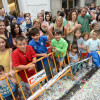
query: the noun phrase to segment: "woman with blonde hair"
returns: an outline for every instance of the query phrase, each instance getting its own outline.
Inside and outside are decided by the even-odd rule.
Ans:
[[[52,26],[50,30],[51,30],[52,34],[55,30],[59,30],[62,31],[62,37],[65,38],[66,36],[66,28],[64,27],[63,18],[60,16],[59,15],[56,19],[54,26]]]

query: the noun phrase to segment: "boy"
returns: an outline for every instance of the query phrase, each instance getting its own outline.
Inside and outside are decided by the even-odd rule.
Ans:
[[[45,24],[41,26],[44,27],[45,31],[46,30],[48,34],[48,36],[40,36],[40,34],[39,29],[35,28],[32,28],[30,32],[31,37],[32,39],[29,43],[29,45],[31,45],[35,51],[36,53],[37,58],[44,57],[43,62],[46,72],[48,78],[51,78],[50,69],[48,63],[47,56],[48,58],[48,53],[45,42],[51,40],[53,37],[52,33],[51,33],[48,28]],[[41,71],[39,70],[43,69],[41,61],[40,61],[38,62],[37,63],[37,71]],[[51,67],[52,70],[52,63],[49,57],[49,59]]]
[[[16,39],[17,49],[13,51],[12,56],[13,67],[17,70],[22,70],[18,72],[20,73],[19,74],[22,80],[21,85],[22,83],[22,88],[26,89],[25,92],[26,93],[26,97],[29,97],[29,94],[28,89],[30,92],[29,86],[27,82],[27,79],[23,70],[26,70],[27,76],[30,77],[35,74],[35,70],[34,70],[36,62],[36,55],[32,47],[28,45],[27,44],[25,37],[21,36],[18,36]],[[31,64],[27,65],[28,63],[32,62]]]
[[[11,77],[10,76],[9,78],[7,73],[5,73],[4,68],[1,64],[0,66],[0,78],[5,76],[6,77],[7,77],[9,83],[13,93],[16,99],[17,100],[18,100],[17,95],[18,97],[18,94],[16,90],[15,84],[16,82],[15,78]],[[5,79],[4,80],[0,80],[0,93],[5,100],[12,100],[13,98],[10,91]],[[0,98],[0,100],[1,100],[1,99]]]
[[[97,30],[98,30],[99,26],[98,27],[98,23],[94,23],[92,26],[92,30],[90,34],[92,35],[93,32]]]
[[[95,30],[92,34],[92,36],[88,41],[87,46],[87,50],[89,54],[92,50],[93,51],[100,50],[100,39],[98,39],[98,35],[96,31]]]
[[[55,50],[55,54],[57,65],[57,69],[59,73],[59,61],[57,53],[57,50],[59,55],[61,66],[62,67],[63,67],[63,63],[64,59],[63,61],[63,56],[64,54],[64,58],[66,55],[66,53],[68,46],[67,42],[62,38],[61,39],[62,32],[59,30],[55,30],[54,34],[54,38],[51,42],[51,46],[53,49],[54,52]],[[62,54],[63,52],[63,55]]]

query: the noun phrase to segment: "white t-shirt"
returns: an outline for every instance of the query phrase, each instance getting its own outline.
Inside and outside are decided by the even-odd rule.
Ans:
[[[90,38],[87,43],[87,47],[88,46],[90,51],[95,51],[99,49],[98,46],[100,46],[100,39],[92,40],[94,39]]]

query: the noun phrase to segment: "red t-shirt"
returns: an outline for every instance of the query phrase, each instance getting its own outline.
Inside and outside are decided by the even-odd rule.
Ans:
[[[12,58],[13,66],[16,67],[20,65],[25,65],[29,63],[30,62],[32,62],[32,60],[35,56],[36,58],[36,54],[34,50],[31,46],[27,45],[26,49],[27,47],[26,52],[26,53],[21,52],[17,47],[16,51],[15,49],[12,54]],[[19,74],[22,80],[22,81],[27,82],[27,80],[25,76],[25,74],[23,70],[19,71]],[[27,76],[30,77],[35,74],[35,70],[34,69],[30,71],[29,71],[26,69]]]

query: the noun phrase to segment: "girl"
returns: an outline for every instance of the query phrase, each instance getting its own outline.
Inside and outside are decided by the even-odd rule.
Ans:
[[[7,42],[12,46],[13,46],[12,37],[10,33],[6,30],[5,22],[1,20],[0,21],[0,36],[4,37],[5,39],[6,37]]]
[[[17,24],[12,24],[11,27],[11,32],[13,39],[13,44],[16,48],[16,42],[15,41],[16,37],[21,36],[19,35],[23,35],[26,39],[27,38],[24,32],[21,31],[20,26],[16,23]]]
[[[76,70],[77,72],[78,66],[77,68],[77,64],[74,63],[76,63],[80,60],[80,56],[78,52],[78,46],[75,44],[74,43],[71,47],[71,51],[69,52],[69,56],[70,62],[71,64],[75,64],[71,66],[72,70],[72,72],[76,74],[77,76]]]
[[[84,33],[83,36],[83,41],[82,46],[80,44],[81,49],[82,47],[81,51],[81,58],[84,59],[88,56],[87,48],[86,48],[89,37],[89,33]]]
[[[13,93],[15,98],[17,99],[15,100],[19,100],[18,97],[18,95],[17,90],[15,85],[16,81],[16,79],[15,78],[10,76],[10,78],[8,75],[5,71],[3,66],[1,64],[0,66],[0,78],[5,77],[3,76],[7,77],[8,81]],[[5,100],[12,100],[13,98],[10,91],[5,79],[4,80],[0,80],[0,93],[4,99]],[[0,100],[1,100],[1,99],[0,98]]]
[[[81,30],[77,29],[74,34],[74,37],[71,43],[72,44],[77,44],[78,46],[78,50],[80,54],[81,52],[81,46],[83,42],[83,38],[81,36]]]
[[[0,65],[3,65],[6,73],[10,71],[12,71],[12,50],[13,49],[9,48],[10,47],[8,43],[5,38],[1,37],[0,38]]]
[[[52,33],[57,29],[62,31],[62,37],[65,38],[66,36],[66,28],[64,27],[63,18],[60,16],[59,15],[56,19],[54,26],[50,27],[52,28],[50,29]]]

